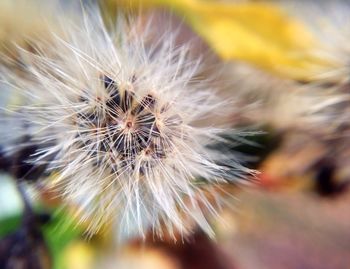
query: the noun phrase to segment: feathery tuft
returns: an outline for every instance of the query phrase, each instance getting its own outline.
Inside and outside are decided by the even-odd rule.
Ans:
[[[228,113],[230,107],[215,95],[215,89],[210,88],[207,79],[195,77],[200,65],[200,60],[190,60],[188,46],[175,46],[175,35],[170,31],[155,40],[156,32],[151,23],[142,27],[135,21],[128,23],[120,17],[112,34],[107,30],[97,10],[93,9],[83,15],[80,21],[71,24],[61,21],[65,31],[63,37],[53,34],[48,45],[43,42],[34,47],[34,52],[21,51],[21,56],[32,79],[24,79],[6,70],[6,81],[25,95],[29,105],[21,107],[17,112],[33,126],[32,142],[42,146],[33,156],[35,164],[47,163],[49,171],[59,171],[58,176],[46,182],[60,191],[68,204],[78,205],[80,221],[88,221],[90,232],[95,233],[105,224],[116,222],[122,234],[144,234],[150,227],[161,236],[164,226],[172,235],[175,230],[185,233],[190,231],[187,220],[196,223],[209,234],[213,233],[207,220],[205,213],[215,214],[215,207],[205,195],[206,186],[214,186],[240,178],[248,170],[241,166],[232,155],[218,151],[209,146],[221,140],[220,134],[228,129],[224,126],[206,126],[206,118],[216,115],[220,117]]]

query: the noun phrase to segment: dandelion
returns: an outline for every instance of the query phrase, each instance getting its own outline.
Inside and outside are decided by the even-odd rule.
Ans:
[[[310,1],[306,1],[298,3],[291,3],[285,2],[283,4],[289,12],[303,21],[308,30],[312,33],[317,42],[313,49],[313,54],[321,60],[318,64],[319,71],[317,75],[311,78],[317,81],[327,83],[329,87],[332,84],[347,83],[349,80],[349,56],[350,49],[347,43],[350,33],[350,21],[348,16],[350,9],[349,2],[341,0],[337,0],[333,1],[324,1],[317,3]]]
[[[284,78],[274,76],[262,70],[257,69],[250,66],[238,65],[232,67],[226,75],[227,76],[235,74],[234,79],[231,78],[231,84],[236,88],[235,97],[242,108],[239,111],[245,110],[243,116],[252,124],[272,127],[275,132],[280,133],[284,133],[287,131],[298,131],[309,132],[319,128],[319,126],[329,126],[329,121],[333,119],[335,106],[344,101],[344,95],[334,93],[334,91],[320,89],[319,85],[302,84],[295,81]],[[254,80],[248,79],[254,76]]]
[[[118,19],[114,31],[107,31],[98,11],[94,7],[91,12],[84,13],[81,19],[74,22],[61,22],[65,26],[64,37],[53,34],[49,44],[42,42],[34,48],[34,52],[21,50],[21,56],[32,79],[23,79],[9,70],[4,73],[7,81],[30,101],[17,112],[26,119],[33,128],[31,142],[42,146],[32,156],[34,164],[46,163],[49,171],[56,171],[58,175],[47,180],[47,184],[57,189],[62,195],[67,204],[77,205],[80,221],[89,223],[88,229],[92,234],[108,224],[117,225],[121,234],[144,235],[149,228],[161,236],[164,229],[172,234],[179,230],[183,235],[191,230],[188,222],[198,224],[207,234],[213,234],[205,213],[216,214],[215,204],[205,194],[208,189],[229,182],[234,182],[250,171],[239,164],[231,153],[217,151],[213,145],[223,140],[220,134],[229,131],[224,125],[216,126],[205,120],[216,115],[219,119],[230,113],[230,105],[218,98],[208,82],[210,79],[195,77],[201,65],[200,60],[190,60],[189,46],[175,46],[175,33],[168,32],[155,39],[157,33],[151,23],[141,26],[135,20],[128,24],[125,19]]]
[[[317,41],[317,43],[313,49],[312,53],[318,57],[319,62],[315,63],[317,72],[311,79],[312,81],[311,85],[318,88],[319,92],[327,92],[330,98],[338,98],[338,102],[334,105],[328,108],[327,113],[331,116],[328,121],[329,125],[327,127],[332,132],[337,132],[337,129],[344,129],[343,123],[347,121],[348,115],[349,93],[349,72],[350,68],[349,61],[350,49],[347,43],[350,33],[350,21],[348,15],[350,10],[350,6],[347,1],[337,0],[336,1],[324,2],[316,4],[311,1],[307,1],[303,3],[286,4],[286,8],[293,14],[299,17],[306,25]]]
[[[348,147],[348,140],[349,126],[348,122],[349,108],[349,47],[346,41],[349,36],[349,20],[348,16],[350,9],[349,3],[341,0],[325,1],[318,2],[310,1],[294,2],[282,1],[282,5],[293,15],[299,18],[313,35],[316,41],[310,52],[315,58],[314,66],[315,74],[302,84],[294,82],[295,98],[286,98],[280,103],[284,108],[288,108],[286,115],[290,115],[298,125],[294,124],[290,126],[289,131],[285,136],[278,151],[266,160],[261,169],[272,178],[299,178],[306,173],[314,174],[314,190],[324,196],[331,196],[341,193],[347,188],[349,175],[346,166],[349,160]],[[292,115],[290,111],[303,112],[296,114]],[[294,162],[285,162],[293,158]],[[282,106],[274,105],[277,109]],[[276,115],[283,115],[283,113],[276,113]]]

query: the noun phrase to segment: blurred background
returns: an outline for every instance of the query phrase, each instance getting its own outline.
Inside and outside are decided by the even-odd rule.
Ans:
[[[246,142],[231,148],[246,158],[246,166],[261,172],[253,182],[227,187],[228,197],[219,217],[210,220],[217,236],[212,240],[198,229],[190,236],[176,241],[156,238],[150,234],[146,241],[136,238],[121,241],[113,239],[108,232],[86,237],[84,226],[72,221],[70,209],[61,209],[59,197],[42,186],[38,187],[27,183],[24,189],[16,180],[28,170],[26,159],[33,153],[33,149],[20,149],[10,158],[2,153],[2,146],[7,140],[0,136],[0,269],[19,268],[90,269],[94,268],[207,269],[350,269],[350,194],[348,190],[350,155],[348,113],[350,66],[350,52],[345,41],[350,32],[348,14],[350,7],[346,1],[318,1],[180,0],[102,0],[81,2],[85,4],[96,3],[100,5],[106,20],[112,20],[122,12],[132,17],[153,18],[154,27],[162,32],[165,24],[170,22],[174,31],[179,31],[178,45],[191,41],[192,57],[202,57],[206,67],[202,73],[218,72],[219,94],[236,99],[234,114],[228,116],[234,128],[256,132],[246,137]],[[0,38],[2,54],[16,59],[13,42],[30,49],[24,40],[29,36],[44,35],[56,26],[47,14],[53,14],[52,6],[38,0],[0,0]],[[17,102],[17,97],[5,88],[0,94],[2,106]],[[62,6],[74,17],[75,10],[65,1],[61,1]],[[48,16],[43,25],[40,20],[41,16]],[[14,260],[9,267],[9,258]]]

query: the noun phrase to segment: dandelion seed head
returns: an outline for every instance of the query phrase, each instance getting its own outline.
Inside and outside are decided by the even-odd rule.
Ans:
[[[317,59],[314,64],[315,74],[311,78],[305,90],[315,90],[319,97],[326,98],[323,106],[320,105],[322,100],[312,100],[315,105],[321,109],[319,115],[323,117],[321,123],[323,127],[322,129],[327,130],[327,136],[338,136],[338,131],[347,128],[349,100],[350,66],[350,48],[347,43],[350,33],[350,23],[349,16],[350,6],[347,1],[339,0],[334,1],[323,1],[317,4],[312,1],[306,1],[298,3],[283,3],[287,10],[302,21],[307,29],[312,33],[315,40],[314,45],[310,53]]]
[[[325,130],[329,128],[338,114],[337,107],[346,100],[344,95],[337,93],[332,89],[324,89],[316,84],[302,84],[298,82],[284,78],[276,77],[261,70],[255,69],[250,66],[241,66],[232,66],[230,73],[234,73],[235,77],[232,79],[232,84],[237,90],[235,93],[240,106],[243,108],[238,111],[243,111],[247,121],[257,125],[263,125],[272,127],[274,131],[279,132],[293,131],[310,132]],[[254,80],[248,79],[254,76]],[[318,127],[323,126],[323,128]]]
[[[47,184],[59,190],[67,203],[76,205],[80,221],[89,223],[89,232],[94,233],[107,224],[117,225],[122,235],[144,235],[149,228],[161,236],[164,228],[171,233],[178,231],[185,234],[191,230],[186,221],[194,222],[209,234],[213,234],[206,213],[216,214],[215,205],[206,197],[204,189],[238,179],[249,170],[240,165],[234,156],[225,152],[220,152],[209,146],[219,141],[221,132],[229,130],[224,126],[206,125],[206,118],[228,114],[230,107],[216,96],[215,89],[208,87],[208,79],[195,77],[201,62],[190,58],[188,45],[176,46],[174,33],[168,32],[155,39],[154,29],[151,24],[142,27],[142,32],[136,20],[130,24],[121,18],[113,31],[107,31],[97,9],[83,14],[80,21],[62,23],[65,33],[63,37],[53,34],[49,44],[41,42],[34,52],[21,51],[21,56],[33,80],[24,80],[7,70],[6,80],[17,89],[30,101],[27,106],[22,106],[20,114],[35,127],[31,133],[32,141],[43,145],[33,156],[36,163],[47,162],[47,157],[52,156],[48,165],[49,171],[58,171],[58,176],[47,180]]]
[[[315,40],[311,53],[321,61],[315,63],[316,74],[310,78],[318,83],[327,83],[328,86],[336,84],[343,84],[349,82],[350,58],[349,59],[350,48],[347,41],[350,34],[350,23],[349,16],[350,6],[348,1],[340,0],[333,1],[322,1],[318,3],[311,1],[296,2],[294,3],[286,1],[282,4],[290,13],[300,19],[304,24],[307,30],[309,30]]]

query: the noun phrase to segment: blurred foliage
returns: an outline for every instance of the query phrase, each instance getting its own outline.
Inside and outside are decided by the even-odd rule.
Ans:
[[[63,264],[64,266],[64,261],[65,247],[71,242],[75,239],[79,238],[82,232],[80,228],[73,223],[70,217],[64,212],[59,212],[54,215],[52,221],[44,227],[43,232],[51,251],[54,258],[55,263],[54,269],[64,269]]]
[[[124,7],[129,10],[158,6],[169,8],[187,21],[198,34],[203,37],[218,55],[225,60],[239,60],[246,61],[280,75],[299,80],[309,80],[317,72],[316,68],[327,64],[312,56],[310,52],[317,44],[312,36],[300,22],[290,17],[277,6],[269,3],[231,3],[214,1],[194,0],[102,0],[111,11],[115,5]]]
[[[7,217],[3,219],[0,219],[0,238],[2,238],[6,235],[16,230],[20,223],[21,217],[20,215],[14,215],[16,216]]]
[[[62,269],[69,268],[65,266],[66,262],[66,253],[65,249],[72,241],[78,238],[83,233],[77,226],[73,224],[71,219],[65,212],[61,211],[53,214],[51,219],[48,224],[46,224],[42,227],[42,231],[46,242],[53,259],[54,263],[53,269]],[[3,218],[2,219],[0,215],[0,238],[4,238],[5,236],[14,232],[21,226],[22,215],[14,215],[14,216]]]

